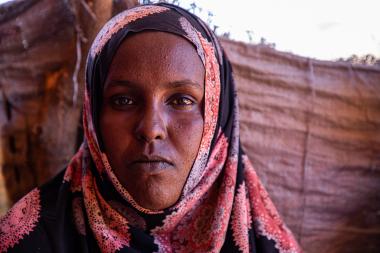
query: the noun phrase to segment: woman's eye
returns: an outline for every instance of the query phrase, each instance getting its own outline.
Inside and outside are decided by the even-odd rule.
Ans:
[[[111,99],[112,103],[116,105],[117,106],[132,105],[134,104],[133,100],[125,96],[119,96],[115,97]]]
[[[194,102],[190,99],[186,97],[180,97],[172,100],[172,104],[178,106],[188,106],[194,104]]]

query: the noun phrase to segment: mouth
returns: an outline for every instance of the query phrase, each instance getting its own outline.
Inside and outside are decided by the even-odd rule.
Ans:
[[[169,160],[163,157],[159,156],[150,156],[142,155],[130,163],[130,168],[133,169],[140,170],[150,174],[156,174],[165,171],[174,167],[174,164]]]

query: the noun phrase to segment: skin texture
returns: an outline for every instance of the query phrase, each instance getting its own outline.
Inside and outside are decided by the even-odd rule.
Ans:
[[[180,197],[183,188],[197,154],[202,136],[203,128],[204,80],[205,71],[202,63],[193,45],[182,37],[168,33],[153,31],[147,31],[132,35],[123,42],[114,56],[105,84],[102,107],[100,115],[100,130],[106,154],[115,173],[119,180],[132,196],[138,204],[145,208],[153,210],[161,210],[175,204]]]

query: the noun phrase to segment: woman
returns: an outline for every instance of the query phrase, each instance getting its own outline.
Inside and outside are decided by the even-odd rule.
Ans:
[[[141,6],[124,12],[115,17],[104,26],[93,43],[87,61],[83,124],[85,131],[84,142],[64,172],[48,184],[32,191],[17,203],[1,221],[0,240],[0,252],[231,252],[301,252],[289,229],[284,225],[239,143],[238,106],[230,64],[215,37],[206,25],[193,15],[178,7],[166,4]]]

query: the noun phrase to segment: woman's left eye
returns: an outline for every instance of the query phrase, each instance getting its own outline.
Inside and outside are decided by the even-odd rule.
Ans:
[[[186,106],[193,105],[194,103],[194,101],[187,97],[179,97],[174,99],[170,102],[174,105],[177,106]]]

